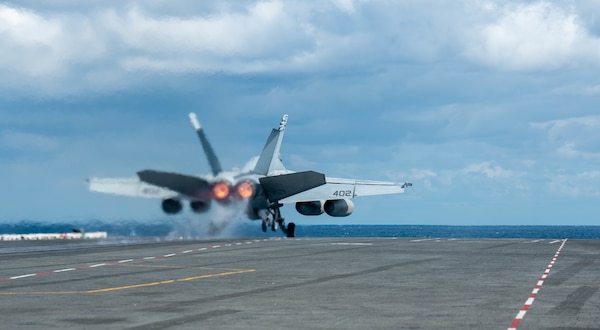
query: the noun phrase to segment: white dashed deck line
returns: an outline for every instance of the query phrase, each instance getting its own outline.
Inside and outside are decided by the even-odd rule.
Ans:
[[[94,268],[104,266],[106,266],[106,263],[99,263],[101,264],[96,264],[88,266],[90,268]]]
[[[11,280],[19,279],[24,278],[35,276],[38,274],[24,274],[26,275],[22,275],[10,277]]]
[[[75,268],[68,268],[64,269],[61,269],[52,271],[55,273],[58,273],[71,271],[75,271],[77,269]]]
[[[508,329],[509,330],[516,330],[529,309],[533,303],[538,293],[546,279],[552,267],[565,244],[567,240],[562,240],[562,244],[560,246],[538,282],[535,287],[530,294],[528,298],[512,322]]]
[[[42,275],[54,274],[80,270],[87,270],[105,266],[110,266],[127,263],[138,261],[142,261],[153,260],[159,258],[167,258],[189,253],[206,251],[210,249],[214,249],[233,246],[233,244],[225,244],[223,245],[213,245],[209,247],[206,247],[167,254],[160,256],[149,256],[141,258],[123,259],[125,260],[107,262],[70,268],[66,268],[54,270],[21,275],[3,278],[0,278],[0,282],[22,279]],[[282,240],[280,239],[265,239],[261,240],[248,241],[244,243],[249,244],[271,241]],[[237,246],[245,245],[243,243],[239,242],[234,244]]]

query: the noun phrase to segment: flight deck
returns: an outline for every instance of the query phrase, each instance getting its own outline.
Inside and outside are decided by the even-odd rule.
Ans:
[[[290,328],[307,329],[434,329],[438,328],[521,329],[594,329],[600,327],[600,240],[583,240],[384,238],[306,238],[256,239],[252,238],[205,241],[136,242],[128,243],[106,241],[86,242],[29,242],[16,246],[11,242],[0,242],[0,308],[3,327],[33,329],[103,329],[108,327],[123,329],[273,329]]]

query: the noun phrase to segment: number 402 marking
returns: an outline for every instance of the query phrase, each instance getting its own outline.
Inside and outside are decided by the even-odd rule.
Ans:
[[[341,197],[352,197],[352,191],[350,190],[337,190],[339,191],[334,191],[332,195],[334,196]]]

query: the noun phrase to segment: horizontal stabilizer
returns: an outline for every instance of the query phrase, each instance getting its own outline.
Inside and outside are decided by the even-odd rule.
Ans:
[[[166,188],[186,196],[192,197],[198,194],[209,190],[210,186],[209,182],[201,178],[195,176],[185,175],[177,173],[166,172],[151,170],[144,170],[137,173],[140,179],[145,182],[153,185]]]
[[[259,179],[261,186],[264,190],[267,197],[271,202],[277,202],[285,198],[326,184],[326,180],[324,174],[312,171],[306,171],[304,172],[299,172],[288,174],[265,177]]]
[[[152,185],[141,181],[137,178],[88,178],[88,190],[96,192],[126,196],[135,197],[158,198],[165,199],[177,196],[177,193],[171,190]]]

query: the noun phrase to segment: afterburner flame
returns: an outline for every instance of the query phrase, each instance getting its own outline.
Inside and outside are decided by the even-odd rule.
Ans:
[[[235,189],[238,196],[243,199],[246,199],[251,198],[254,192],[254,188],[253,185],[249,182],[248,181],[239,182]]]
[[[218,182],[213,185],[213,186],[211,190],[213,198],[217,199],[218,200],[222,200],[226,199],[229,195],[230,191],[230,189],[229,185],[225,182]]]

